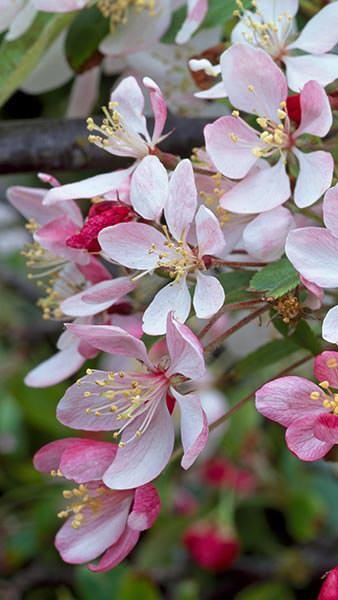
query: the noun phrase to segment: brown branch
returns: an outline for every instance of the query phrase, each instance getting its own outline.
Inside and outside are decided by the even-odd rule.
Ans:
[[[88,142],[88,133],[85,119],[34,119],[18,121],[5,121],[0,124],[0,174],[20,172],[52,171],[63,170],[68,171],[90,169],[105,171],[114,170],[128,166],[132,162],[128,158],[114,156]],[[160,144],[162,151],[185,157],[189,156],[194,147],[203,145],[203,127],[208,123],[208,119],[196,118],[187,118],[170,115],[168,119],[165,132],[174,131]],[[148,123],[151,132],[153,127],[153,119],[149,118]],[[99,122],[103,119],[98,116],[95,121]]]
[[[269,305],[265,305],[252,312],[228,329],[214,340],[205,346],[204,351],[209,352],[216,348],[224,341],[234,333],[246,325],[250,322],[258,317],[269,309],[270,307]]]

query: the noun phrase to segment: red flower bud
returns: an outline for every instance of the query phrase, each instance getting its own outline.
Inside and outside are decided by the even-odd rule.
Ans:
[[[200,522],[191,526],[186,532],[183,539],[183,543],[196,563],[203,568],[213,571],[221,571],[225,570],[231,566],[238,555],[239,551],[239,544],[236,538],[223,532],[222,529],[213,524]]]
[[[246,494],[250,493],[255,489],[256,484],[254,475],[248,470],[239,468],[224,458],[214,458],[209,460],[203,465],[202,472],[202,478],[204,482],[213,487],[220,488],[232,489],[238,492]]]
[[[300,125],[301,119],[301,113],[300,94],[294,94],[296,95],[289,96],[286,101],[287,108],[287,112],[290,119],[298,126]]]
[[[334,567],[326,576],[317,600],[337,600],[338,596],[338,567]]]

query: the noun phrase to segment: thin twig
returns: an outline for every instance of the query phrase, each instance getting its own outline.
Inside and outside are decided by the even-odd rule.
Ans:
[[[212,327],[224,313],[234,310],[243,310],[248,309],[254,306],[256,304],[261,303],[264,301],[260,298],[252,300],[234,303],[225,304],[210,320],[202,330],[199,334],[199,338],[203,337],[209,332]]]
[[[215,349],[234,333],[243,327],[247,324],[255,319],[268,310],[269,310],[270,306],[265,304],[264,306],[252,312],[228,329],[214,340],[208,344],[204,348],[205,352],[209,352]]]

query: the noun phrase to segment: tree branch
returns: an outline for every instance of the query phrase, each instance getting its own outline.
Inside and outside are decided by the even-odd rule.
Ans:
[[[5,121],[0,124],[0,174],[27,172],[64,170],[66,171],[91,169],[106,171],[124,168],[131,163],[131,159],[111,155],[88,141],[88,133],[85,119],[34,119],[17,121]],[[174,131],[171,135],[159,145],[163,151],[185,157],[189,156],[194,147],[203,145],[203,127],[208,123],[208,119],[196,118],[187,118],[170,115],[168,119],[165,132]],[[149,130],[152,131],[154,121],[149,117],[148,122]],[[95,121],[100,122],[102,117],[98,116]]]

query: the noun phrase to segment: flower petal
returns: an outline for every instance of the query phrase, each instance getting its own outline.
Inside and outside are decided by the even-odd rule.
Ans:
[[[24,380],[26,385],[30,387],[39,388],[48,387],[56,384],[66,379],[78,371],[78,370],[84,363],[86,359],[78,350],[79,341],[76,341],[65,349],[58,352],[50,358],[43,362],[28,373]]]
[[[167,225],[171,233],[176,240],[182,240],[188,232],[193,221],[197,206],[197,192],[192,165],[189,159],[184,159],[176,167],[170,179],[169,186],[169,195],[167,203],[164,210]]]
[[[323,216],[325,225],[331,232],[334,235],[338,238],[338,184],[327,191],[324,197],[323,206]]]
[[[285,76],[269,55],[263,50],[244,44],[236,43],[221,55],[221,70],[230,101],[238,109],[267,118],[275,122],[278,118],[278,112],[281,102],[285,101],[287,96],[287,84]]]
[[[161,399],[146,430],[140,438],[136,438],[124,447],[118,449],[115,459],[110,467],[106,472],[103,478],[104,483],[109,487],[113,489],[131,489],[148,483],[153,480],[160,474],[167,464],[172,453],[174,442],[174,428],[164,399]],[[135,431],[138,430],[143,419],[141,416],[133,422],[135,423],[129,425],[122,435],[122,440],[128,440]]]
[[[315,81],[320,85],[324,87],[336,79],[338,71],[338,56],[331,54],[325,54],[321,55],[288,56],[282,58],[286,67],[287,78],[290,89],[295,91],[300,92],[307,82],[311,80]]]
[[[305,133],[323,137],[327,134],[331,127],[333,118],[329,100],[324,89],[315,81],[308,81],[303,88],[300,94],[301,118],[300,125],[293,135],[295,138]]]
[[[111,192],[119,188],[133,171],[135,167],[134,165],[128,168],[98,175],[73,183],[53,188],[47,192],[44,200],[44,204],[48,205],[65,200],[81,198],[89,198]]]
[[[217,313],[224,304],[225,296],[224,289],[216,277],[210,275],[206,275],[197,270],[196,277],[197,282],[193,298],[193,305],[195,310],[196,316],[203,319],[207,319]]]
[[[181,322],[185,322],[189,315],[191,304],[191,299],[185,275],[179,281],[175,281],[168,284],[157,293],[143,314],[143,328],[144,332],[150,335],[157,335],[166,333],[167,318],[168,314],[172,311],[177,319]]]
[[[294,266],[305,278],[321,287],[338,287],[338,273],[337,269],[338,251],[338,239],[325,229],[316,227],[307,227],[293,230],[289,234],[286,243],[285,251],[287,256]]]
[[[207,153],[218,170],[225,175],[232,178],[237,179],[244,177],[257,161],[257,157],[252,152],[253,148],[259,145],[259,139],[256,131],[245,123],[242,119],[229,116],[218,118],[214,123],[206,125],[204,132]]]
[[[85,516],[79,528],[73,528],[71,523],[73,519],[68,519],[58,533],[55,539],[55,545],[63,560],[72,564],[78,564],[92,560],[96,558],[103,552],[119,539],[125,528],[128,515],[132,499],[132,494],[125,492],[115,492],[106,493],[100,497],[101,510],[95,512],[88,508],[83,509],[82,514]]]
[[[66,114],[66,118],[86,118],[92,111],[96,103],[100,84],[101,70],[100,66],[96,66],[87,70],[80,74],[76,75],[70,94]]]
[[[112,443],[86,439],[82,439],[81,441],[65,449],[62,455],[59,467],[62,473],[67,479],[71,479],[78,483],[85,483],[89,481],[94,481],[101,480],[104,473],[114,459],[117,449],[117,445]]]
[[[186,18],[176,36],[175,41],[178,44],[184,44],[189,41],[194,32],[196,31],[202,22],[207,12],[208,8],[208,0],[188,0],[188,13]]]
[[[322,328],[322,338],[331,343],[338,344],[338,306],[335,306],[329,310],[325,317],[323,321]]]
[[[270,211],[263,213],[252,220],[246,227],[243,233],[243,238],[244,246],[248,254],[259,260],[266,261],[274,261],[279,259],[283,255],[287,236],[291,228],[295,226],[295,221],[290,211],[283,207],[278,207]]]
[[[320,355],[316,356],[314,364],[314,375],[320,382],[324,381],[328,381],[331,387],[338,388],[338,352],[332,351],[323,351]]]
[[[142,82],[145,87],[149,90],[151,106],[153,111],[155,123],[154,124],[154,129],[152,135],[152,144],[155,145],[159,140],[164,128],[167,117],[167,106],[160,88],[150,77],[144,77]]]
[[[192,379],[197,379],[204,375],[205,371],[205,366],[203,350],[201,343],[189,328],[181,323],[174,317],[173,313],[169,313],[167,320],[167,333],[166,338],[168,350],[170,358],[170,366],[167,372],[168,376],[173,375],[178,373]]]
[[[146,485],[139,487],[135,490],[135,495],[132,510],[128,518],[128,525],[132,530],[143,531],[150,528],[156,520],[161,508],[160,497],[155,487],[151,484],[146,484]]]
[[[167,171],[156,156],[150,155],[142,160],[136,169],[132,177],[131,184],[131,203],[136,212],[146,219],[151,220],[158,220],[163,210],[168,198],[168,192],[169,188]]]
[[[81,444],[85,440],[82,438],[71,437],[57,440],[45,445],[36,452],[33,459],[34,468],[40,472],[50,474],[52,470],[57,470],[59,467],[62,455],[66,449],[75,447],[77,444]]]
[[[60,210],[61,206],[51,206],[45,207],[42,203],[47,191],[46,189],[26,187],[24,186],[13,186],[8,188],[7,193],[7,198],[11,205],[15,207],[26,219],[34,219],[38,224],[43,225],[54,219],[59,218],[63,211]]]
[[[154,270],[158,262],[158,254],[167,250],[164,244],[166,238],[158,230],[148,224],[128,222],[119,224],[105,228],[99,234],[98,241],[102,249],[107,256],[114,261],[127,267],[143,270]],[[150,252],[153,244],[156,248],[156,252]]]
[[[88,567],[92,572],[105,572],[112,569],[124,560],[133,549],[137,543],[140,536],[139,532],[132,529],[127,526],[116,543],[108,548],[100,560],[97,565],[90,564]]]
[[[88,2],[85,0],[33,0],[33,3],[37,9],[42,11],[49,12],[69,12],[74,10],[78,10],[84,8]]]
[[[331,185],[334,167],[334,161],[332,156],[329,152],[319,151],[311,152],[306,154],[295,148],[293,151],[299,162],[300,171],[298,176],[294,193],[294,199],[297,206],[303,208],[311,205],[318,200],[321,196]]]
[[[110,102],[116,103],[117,109],[127,126],[134,132],[141,133],[146,137],[148,136],[146,121],[145,117],[143,113],[144,109],[144,95],[135,77],[131,76],[124,78],[111,93]]]
[[[106,325],[82,325],[73,323],[68,325],[67,329],[74,335],[83,339],[95,348],[111,354],[117,354],[123,356],[129,356],[141,361],[146,365],[151,366],[148,359],[146,347],[142,341],[118,327]]]
[[[323,8],[313,17],[309,20],[296,40],[287,47],[290,48],[297,48],[309,53],[320,54],[324,53],[332,49],[338,43],[338,33],[337,28],[333,27],[333,23],[338,23],[338,6],[335,1]]]
[[[87,289],[64,300],[59,306],[64,314],[77,317],[94,315],[100,313],[119,301],[120,299],[135,288],[135,284],[127,277],[121,277],[108,281],[103,281]]]
[[[314,427],[314,435],[320,440],[329,444],[334,445],[338,443],[338,416],[334,414],[323,414],[317,418]]]
[[[285,14],[283,13],[288,13],[288,16],[294,17],[298,10],[299,4],[299,0],[256,0],[256,4],[259,11],[262,14],[264,22],[268,22],[271,21],[276,22],[279,16]]]
[[[314,416],[325,412],[322,403],[326,397],[322,389],[310,381],[302,377],[292,376],[288,376],[273,380],[262,386],[256,393],[256,407],[258,411],[266,417],[284,426],[288,427],[298,418],[309,415]],[[319,394],[318,398],[311,398],[312,393]]]
[[[314,461],[323,458],[332,447],[332,443],[322,441],[315,437],[314,430],[317,417],[312,415],[310,416],[306,416],[296,419],[288,428],[286,432],[286,440],[288,447],[300,460],[309,461]]]
[[[44,54],[35,68],[25,80],[20,88],[26,93],[31,94],[41,94],[61,86],[68,82],[74,75],[73,71],[70,67],[66,58],[65,51],[66,30],[64,30],[49,47]]]
[[[194,394],[189,394],[183,395],[179,393],[173,388],[171,388],[171,393],[179,404],[181,416],[181,436],[184,453],[181,464],[184,469],[188,469],[194,462],[206,445],[208,438],[208,424],[206,415],[203,409],[198,395]]]
[[[289,178],[285,170],[284,162],[281,158],[276,165],[267,169],[262,169],[246,176],[245,178],[222,196],[220,200],[220,205],[225,209],[235,213],[244,214],[258,213],[268,211],[279,206],[290,197],[291,191]],[[269,194],[266,193],[269,189]]]
[[[195,219],[199,256],[202,257],[205,255],[220,255],[225,247],[225,240],[219,221],[212,211],[203,205],[201,205],[197,212]]]
[[[34,233],[34,238],[43,248],[48,250],[55,255],[76,263],[85,265],[89,263],[90,258],[88,252],[84,250],[71,248],[67,245],[67,239],[79,231],[76,225],[71,219],[64,215],[45,224]]]

